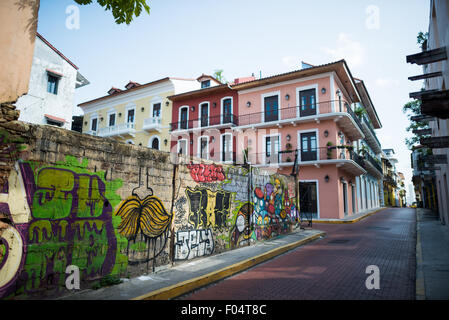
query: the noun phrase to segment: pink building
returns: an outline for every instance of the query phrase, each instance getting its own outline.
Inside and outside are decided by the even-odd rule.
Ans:
[[[372,160],[360,155],[361,141],[365,141],[365,128],[362,124],[362,112],[374,122],[374,112],[367,112],[367,96],[362,97],[358,91],[356,81],[352,76],[345,60],[234,85],[233,89],[238,91],[238,125],[233,128],[236,138],[236,147],[237,162],[243,162],[245,157],[255,167],[272,168],[279,173],[292,174],[296,155],[299,168],[299,188],[300,208],[303,218],[326,219],[338,219],[379,206],[379,190],[377,182],[362,186],[360,176],[369,174],[366,162],[376,163],[375,156],[377,152],[371,152]],[[370,206],[361,207],[364,202],[357,197],[370,197]]]

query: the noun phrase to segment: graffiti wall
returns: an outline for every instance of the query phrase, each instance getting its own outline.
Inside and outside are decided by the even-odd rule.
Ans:
[[[0,183],[0,298],[9,299],[39,295],[59,295],[68,292],[65,286],[67,267],[72,266],[79,268],[82,289],[90,287],[106,277],[124,278],[152,272],[159,266],[211,255],[290,232],[297,216],[293,181],[291,177],[268,173],[255,168],[250,170],[237,166],[201,162],[190,158],[187,164],[172,164],[168,153],[131,145],[125,145],[114,140],[80,134],[54,127],[24,124],[16,121],[10,124],[0,124],[0,150],[6,173]]]

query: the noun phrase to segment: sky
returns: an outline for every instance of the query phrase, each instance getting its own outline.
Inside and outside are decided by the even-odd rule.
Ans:
[[[410,100],[408,93],[421,90],[422,82],[410,82],[407,77],[423,73],[421,66],[406,64],[406,56],[421,51],[415,40],[419,31],[428,32],[430,0],[306,0],[225,0],[146,0],[150,7],[150,15],[144,12],[129,25],[117,25],[110,11],[106,11],[95,2],[86,6],[79,6],[72,0],[41,0],[37,30],[54,46],[79,67],[79,72],[89,80],[90,84],[75,91],[75,105],[105,95],[112,86],[123,88],[131,80],[142,84],[169,76],[175,77],[196,78],[203,73],[212,75],[216,69],[222,69],[224,77],[229,81],[254,74],[263,77],[299,69],[302,61],[315,65],[332,62],[345,58],[353,76],[364,80],[383,127],[377,131],[383,149],[394,148],[398,160],[397,169],[405,174],[407,187],[411,182],[410,153],[405,144],[405,138],[410,135],[405,129],[409,123],[406,116],[402,111],[402,106]],[[76,113],[83,113],[77,107]]]

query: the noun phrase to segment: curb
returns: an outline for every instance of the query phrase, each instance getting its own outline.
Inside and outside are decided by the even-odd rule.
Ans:
[[[419,210],[415,209],[416,219],[416,236],[417,234],[416,243],[416,271],[415,292],[416,300],[426,300],[425,291],[424,274],[422,269],[422,265],[423,261],[422,256],[421,239],[419,231],[419,220],[418,211]]]
[[[242,261],[210,273],[163,288],[145,294],[131,299],[132,300],[165,300],[177,297],[181,295],[233,275],[263,262],[281,254],[292,249],[317,239],[326,235],[326,232],[321,232],[315,235],[310,236],[300,240],[271,250],[254,257]]]
[[[387,209],[386,207],[382,208],[381,208],[374,211],[366,214],[357,218],[350,220],[331,220],[325,221],[327,220],[315,220],[317,221],[312,220],[312,223],[318,223],[337,224],[349,224],[359,222],[359,221],[368,217],[380,211]]]

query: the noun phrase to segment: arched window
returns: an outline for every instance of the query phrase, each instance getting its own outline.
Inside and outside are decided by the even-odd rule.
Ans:
[[[158,136],[154,136],[150,138],[149,145],[148,147],[156,150],[159,150],[160,146],[160,140]]]

